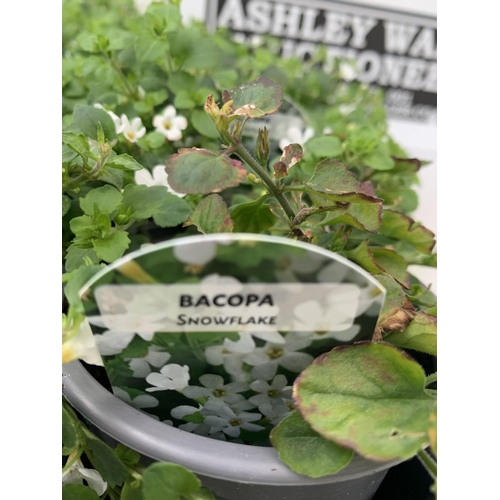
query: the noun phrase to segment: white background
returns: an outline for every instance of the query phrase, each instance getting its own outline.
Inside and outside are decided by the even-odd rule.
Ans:
[[[439,88],[439,131],[440,169],[438,174],[440,259],[439,338],[438,342],[440,399],[438,408],[439,492],[441,500],[494,498],[498,491],[498,377],[499,330],[496,315],[498,300],[495,290],[498,281],[496,236],[500,177],[497,155],[499,114],[497,49],[498,45],[498,5],[492,1],[478,0],[459,6],[452,2],[441,2],[438,17],[440,36],[440,65]],[[9,1],[3,5],[0,35],[2,49],[2,130],[5,136],[2,145],[2,278],[7,295],[3,297],[3,358],[0,371],[4,381],[2,427],[12,438],[3,440],[4,469],[8,469],[7,485],[15,498],[60,497],[61,432],[60,325],[61,273],[60,238],[60,187],[61,75],[61,2]]]

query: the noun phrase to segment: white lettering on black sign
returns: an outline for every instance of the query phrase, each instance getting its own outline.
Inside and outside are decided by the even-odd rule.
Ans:
[[[434,18],[331,1],[303,0],[208,0],[207,24],[209,28],[226,27],[232,31],[236,40],[249,43],[253,37],[267,34],[281,39],[281,56],[286,57],[297,56],[303,59],[309,58],[320,43],[327,47],[328,61],[330,65],[336,57],[356,60],[358,69],[355,78],[362,83],[386,89],[386,101],[388,116],[427,122],[435,121],[436,112],[437,72],[436,63],[437,53],[436,22]]]

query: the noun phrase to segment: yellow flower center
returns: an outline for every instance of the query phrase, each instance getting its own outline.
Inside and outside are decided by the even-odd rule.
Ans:
[[[271,347],[267,352],[269,359],[274,360],[279,358],[283,356],[284,354],[284,349],[279,347]]]

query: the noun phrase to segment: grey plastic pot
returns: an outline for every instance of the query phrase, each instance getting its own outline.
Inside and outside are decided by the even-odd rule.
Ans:
[[[296,474],[281,462],[273,448],[259,447],[225,442],[195,435],[167,425],[128,405],[109,392],[90,375],[80,362],[74,361],[63,366],[63,394],[78,411],[101,431],[104,440],[120,442],[142,454],[144,465],[156,461],[176,462],[195,472],[204,485],[221,500],[371,500],[388,469],[400,462],[377,463],[355,456],[350,465],[337,474],[315,479]]]

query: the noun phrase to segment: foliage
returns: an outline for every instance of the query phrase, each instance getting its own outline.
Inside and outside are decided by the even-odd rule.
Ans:
[[[432,472],[435,464],[423,449],[435,438],[435,393],[420,367],[395,346],[436,355],[436,308],[424,291],[412,285],[406,267],[414,263],[434,263],[434,235],[410,217],[418,202],[413,188],[422,162],[407,157],[388,134],[381,93],[354,82],[347,84],[340,79],[340,60],[328,72],[321,69],[325,54],[321,50],[306,62],[278,57],[271,43],[254,49],[232,42],[227,32],[208,34],[202,25],[183,26],[177,2],[151,4],[142,17],[128,0],[65,1],[63,5],[63,61],[62,214],[65,293],[70,307],[62,319],[66,361],[82,356],[82,345],[74,346],[84,316],[77,289],[100,267],[153,240],[152,232],[158,228],[174,228],[177,235],[235,231],[272,234],[308,242],[339,253],[373,274],[387,288],[387,299],[374,336],[375,343],[337,348],[319,359],[296,380],[293,399],[298,410],[277,426],[271,437],[282,459],[295,471],[315,477],[339,470],[349,462],[353,450],[373,459],[407,458],[417,453]],[[68,456],[67,470],[83,455],[108,483],[103,497],[154,500],[162,492],[170,498],[210,498],[192,473],[175,464],[155,464],[144,471],[135,454],[120,447],[112,450],[89,432],[66,403],[63,408],[63,453]],[[304,141],[286,140],[291,131],[279,126],[291,118],[298,119],[310,137]],[[321,449],[312,468],[299,458],[301,448],[293,438],[310,442],[312,449]],[[95,498],[90,486],[65,485],[63,498]],[[348,393],[357,375],[341,367],[361,366],[373,380]],[[377,394],[393,390],[398,411],[386,415]],[[350,433],[341,426],[332,430],[329,421],[350,417],[361,432]],[[374,429],[354,417],[372,409],[376,419]],[[347,412],[336,416],[339,397],[350,397]],[[152,277],[141,269],[132,269],[150,283]],[[317,417],[322,411],[329,412],[326,424]],[[320,398],[322,383],[330,393]],[[281,121],[266,121],[269,115],[281,117]],[[313,412],[308,397],[319,403]],[[330,379],[339,369],[344,376]]]

